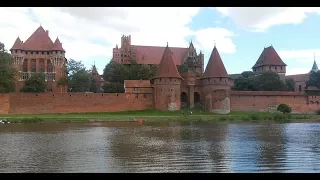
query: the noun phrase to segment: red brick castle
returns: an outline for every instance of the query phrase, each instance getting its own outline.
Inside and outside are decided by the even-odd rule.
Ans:
[[[35,72],[43,72],[47,74],[47,82],[52,84],[52,92],[35,94],[31,93],[0,94],[0,114],[15,113],[53,113],[118,111],[152,109],[167,110],[179,110],[183,107],[203,106],[207,111],[226,115],[230,110],[253,111],[274,111],[277,105],[284,103],[290,105],[294,112],[305,113],[313,113],[319,109],[320,96],[305,94],[303,84],[299,83],[296,92],[263,91],[231,91],[233,81],[227,72],[216,46],[213,47],[208,63],[204,72],[203,53],[197,53],[191,42],[188,48],[172,48],[168,46],[163,47],[131,45],[131,36],[125,36],[121,37],[121,47],[116,46],[113,50],[113,61],[124,64],[130,64],[132,59],[136,60],[138,64],[160,64],[156,76],[151,80],[125,80],[125,93],[66,93],[66,90],[55,86],[55,80],[59,77],[67,75],[61,70],[67,63],[62,46],[58,39],[53,43],[44,29],[40,26],[24,44],[18,37],[11,50],[14,60],[13,66],[18,68],[21,76],[17,80],[17,84],[22,82]],[[270,71],[278,72],[281,78],[285,80],[286,66],[274,48],[270,46],[265,48],[255,64],[252,68],[255,73]],[[179,74],[177,66],[191,59],[194,63],[196,72],[191,72]],[[102,78],[94,69],[96,79]],[[54,78],[48,78],[50,73],[55,74]],[[297,75],[292,77],[303,77],[307,75]],[[314,66],[313,71],[318,70]]]

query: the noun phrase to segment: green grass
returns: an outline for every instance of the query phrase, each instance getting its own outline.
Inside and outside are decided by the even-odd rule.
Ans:
[[[263,121],[267,120],[287,122],[297,120],[318,120],[320,117],[320,115],[310,115],[288,114],[277,113],[259,112],[232,112],[228,114],[224,115],[220,115],[206,112],[202,109],[197,108],[192,110],[192,115],[188,114],[189,109],[181,109],[185,113],[182,115],[181,111],[167,111],[153,110],[133,111],[111,112],[89,113],[79,113],[57,114],[18,114],[0,115],[0,119],[5,118],[13,123],[21,122],[26,123],[32,123],[55,122],[79,122],[102,121],[134,121],[134,119],[141,118],[145,121],[170,121],[174,120],[185,121],[207,121],[211,120],[226,121]]]

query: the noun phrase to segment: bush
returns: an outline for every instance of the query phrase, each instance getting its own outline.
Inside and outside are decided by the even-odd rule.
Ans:
[[[285,114],[287,113],[291,113],[292,110],[291,107],[286,104],[281,104],[277,107],[277,111],[279,111]]]
[[[316,112],[317,115],[320,115],[320,110],[319,108]]]

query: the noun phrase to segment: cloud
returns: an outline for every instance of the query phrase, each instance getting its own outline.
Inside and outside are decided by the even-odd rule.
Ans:
[[[286,71],[287,71],[286,74],[287,75],[304,74],[308,73],[311,69],[311,67],[309,68],[287,68]]]
[[[305,18],[307,17],[308,13],[315,13],[320,14],[320,8],[316,7],[237,7],[233,8],[229,7],[217,7],[216,9],[225,16],[229,17],[234,20],[236,24],[251,31],[262,32],[273,26],[283,24],[297,24],[302,23]]]
[[[285,50],[279,51],[279,56],[283,59],[287,61],[294,61],[299,62],[308,63],[312,65],[312,61],[313,62],[315,58],[317,62],[320,58],[320,49],[309,49],[305,50]]]
[[[131,35],[132,44],[142,45],[165,46],[168,41],[170,46],[175,47],[188,47],[189,43],[187,37],[194,36],[196,47],[210,53],[213,47],[213,40],[216,40],[219,50],[223,53],[231,53],[235,51],[235,46],[232,42],[231,38],[234,33],[222,28],[210,28],[202,30],[192,30],[189,26],[192,22],[192,18],[199,13],[200,8],[175,8],[171,7],[163,8],[150,7],[146,8],[139,8],[77,7],[56,8],[46,7],[39,7],[35,8],[0,8],[0,15],[11,18],[0,18],[0,41],[4,43],[7,49],[10,49],[18,35],[24,41],[38,28],[41,23],[45,30],[49,30],[49,35],[53,41],[58,37],[66,50],[66,57],[81,61],[87,66],[91,64],[95,60],[97,65],[103,66],[108,63],[112,56],[112,50],[118,43],[119,47],[122,34]],[[93,59],[99,57],[100,59]]]

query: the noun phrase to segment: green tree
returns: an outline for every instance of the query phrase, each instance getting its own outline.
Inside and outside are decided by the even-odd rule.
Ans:
[[[187,73],[189,71],[188,66],[187,64],[180,64],[182,65],[178,65],[178,70],[180,74],[185,73]]]
[[[125,92],[124,85],[124,84],[117,82],[110,82],[112,83],[108,83],[104,84],[103,88],[105,93],[123,93]]]
[[[153,76],[154,78],[154,74],[150,66],[148,65],[146,65],[144,64],[140,66],[140,68],[137,73],[137,79],[148,80],[150,80]]]
[[[320,71],[316,71],[318,72],[311,72],[310,76],[309,74],[309,79],[306,83],[307,87],[310,86],[314,86],[318,88],[319,90],[320,88]]]
[[[86,92],[90,91],[90,89],[92,84],[91,73],[86,70],[84,68],[77,71],[73,74],[69,76],[69,81],[68,87],[70,92]]]
[[[97,83],[93,76],[91,78],[91,83],[90,92],[94,92],[95,93],[99,92],[99,90],[97,86]]]
[[[130,73],[129,68],[119,63],[113,61],[109,61],[111,62],[106,65],[106,66],[103,73],[103,77],[105,81],[112,82],[124,83],[124,80],[129,79]]]
[[[255,76],[254,75],[253,82],[254,88],[258,91],[281,91],[285,90],[285,86],[283,82],[284,81],[281,81],[279,76],[277,73],[273,72],[265,72],[259,75]]]
[[[238,78],[234,80],[234,85],[233,89],[235,90],[244,91],[254,91],[255,89],[253,83],[253,78],[249,77],[251,78],[246,78],[242,76],[238,77]]]
[[[17,73],[15,69],[11,67],[12,57],[6,50],[4,44],[0,42],[0,93],[4,93],[13,92],[15,89],[15,77],[16,73]]]
[[[295,89],[295,82],[291,77],[290,79],[286,79],[285,82],[286,90],[289,91],[294,91]]]
[[[250,71],[245,71],[241,73],[241,76],[245,78],[249,78],[255,76],[256,74],[254,72]]]
[[[25,85],[24,86],[21,90],[23,92],[45,92],[47,87],[47,84],[45,80],[45,74],[43,73],[33,73],[29,79],[25,81]]]
[[[291,113],[292,111],[291,107],[289,105],[285,104],[281,104],[277,107],[277,111],[279,111],[285,114],[287,113]]]
[[[68,62],[66,72],[67,70],[68,75],[72,75],[83,69],[85,69],[85,68],[81,61],[78,61],[71,59]]]

